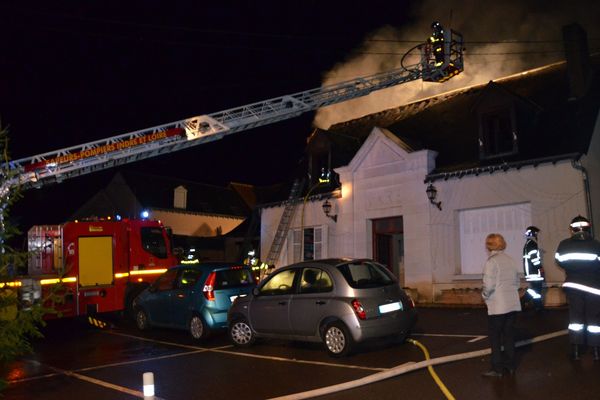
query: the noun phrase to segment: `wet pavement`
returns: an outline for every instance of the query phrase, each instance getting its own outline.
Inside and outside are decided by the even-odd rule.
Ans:
[[[142,376],[144,372],[154,372],[157,399],[268,399],[283,396],[289,399],[314,398],[300,393],[346,383],[351,389],[324,395],[319,399],[447,399],[426,368],[398,375],[399,369],[408,368],[424,360],[423,351],[415,345],[386,340],[365,344],[347,358],[330,358],[320,344],[265,340],[247,349],[232,348],[225,334],[219,333],[204,342],[193,341],[186,332],[161,329],[140,332],[129,322],[115,319],[113,327],[102,330],[72,320],[51,322],[44,330],[45,338],[34,342],[35,353],[13,363],[5,373],[10,384],[2,394],[8,399],[127,399],[142,398]],[[517,340],[525,342],[554,333],[551,338],[517,348],[518,367],[515,375],[498,378],[483,378],[480,373],[490,368],[490,355],[474,353],[488,349],[486,312],[481,308],[419,308],[419,321],[411,337],[424,345],[433,360],[454,355],[476,355],[462,360],[434,365],[434,371],[449,393],[457,399],[600,399],[600,363],[592,360],[591,351],[584,354],[579,362],[571,361],[569,355],[570,346],[565,332],[567,309],[550,309],[538,315],[529,311],[520,313],[517,320]],[[372,379],[383,375],[394,376],[355,388],[358,379]]]

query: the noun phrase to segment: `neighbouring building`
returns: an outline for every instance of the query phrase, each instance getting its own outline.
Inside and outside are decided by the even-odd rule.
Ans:
[[[226,187],[205,184],[169,177],[151,175],[130,171],[122,171],[115,174],[107,186],[92,197],[72,215],[71,220],[94,217],[101,218],[120,216],[124,218],[139,218],[142,212],[148,212],[148,218],[159,220],[172,231],[175,247],[180,247],[185,254],[191,249],[196,249],[196,257],[200,260],[238,261],[242,259],[244,241],[252,243],[253,237],[258,235],[243,228],[249,226],[243,222],[249,220],[257,198],[253,186],[236,183],[232,183]],[[257,233],[259,228],[253,227]]]
[[[326,131],[316,130],[307,141],[306,160],[309,182],[295,203],[286,200],[261,206],[261,250],[264,255],[271,250],[278,231],[284,227],[284,239],[274,264],[279,266],[302,260],[333,257],[365,257],[377,259],[398,276],[402,285],[418,291],[419,300],[429,302],[442,301],[448,290],[480,288],[485,257],[484,241],[487,234],[498,231],[508,240],[507,252],[520,262],[525,228],[531,224],[539,227],[547,284],[552,290],[547,300],[560,302],[561,290],[557,289],[564,280],[564,274],[554,263],[554,253],[558,243],[569,235],[568,224],[577,215],[587,216],[600,232],[600,56],[588,56],[585,34],[577,25],[564,28],[567,60],[492,81],[486,84],[460,89],[336,125]],[[333,171],[329,185],[318,183],[318,171]],[[286,223],[286,210],[293,212]]]

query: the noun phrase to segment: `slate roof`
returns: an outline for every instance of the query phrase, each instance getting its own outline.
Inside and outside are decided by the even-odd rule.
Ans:
[[[152,175],[131,171],[121,171],[121,175],[138,200],[143,206],[148,207],[169,210],[173,209],[174,189],[179,186],[184,186],[187,190],[187,208],[180,212],[187,212],[245,217],[249,215],[251,208],[236,191],[229,187],[222,187],[169,177]]]
[[[600,80],[597,75],[600,68],[600,56],[591,57],[593,72],[590,89],[585,96],[575,101],[568,101],[569,92],[565,61],[514,75],[485,84],[457,90],[332,126],[327,132],[332,143],[332,162],[334,168],[348,164],[358,149],[358,145],[347,146],[348,137],[356,138],[363,142],[375,126],[386,128],[415,150],[428,149],[438,152],[435,173],[536,159],[575,153],[587,153],[600,103]],[[528,129],[519,132],[519,154],[500,159],[480,160],[478,143],[479,135],[478,119],[475,110],[480,100],[493,91],[503,93],[530,110],[532,117]]]

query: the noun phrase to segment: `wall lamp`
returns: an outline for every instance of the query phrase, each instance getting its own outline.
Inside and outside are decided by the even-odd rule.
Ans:
[[[337,222],[337,215],[331,215],[332,204],[327,200],[325,200],[325,201],[322,205],[323,210],[325,215],[330,218],[335,222]]]
[[[442,210],[441,205],[441,201],[436,202],[435,200],[437,196],[437,189],[432,185],[434,184],[430,183],[427,188],[426,191],[427,196],[431,204],[435,205],[440,210]]]

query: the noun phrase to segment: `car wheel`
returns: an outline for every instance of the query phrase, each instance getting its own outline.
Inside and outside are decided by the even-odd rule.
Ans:
[[[192,337],[197,340],[205,339],[209,336],[210,332],[206,324],[200,315],[193,315],[189,323],[189,331]]]
[[[249,347],[255,342],[256,338],[248,322],[245,318],[241,318],[233,321],[230,325],[228,330],[229,336],[234,345],[241,347]]]
[[[135,315],[135,319],[136,323],[138,329],[144,331],[144,330],[148,330],[150,327],[150,325],[147,313],[141,308],[136,311]]]
[[[342,322],[332,322],[326,326],[323,337],[323,341],[330,356],[337,357],[342,357],[350,354],[353,346],[353,340],[346,327]]]

